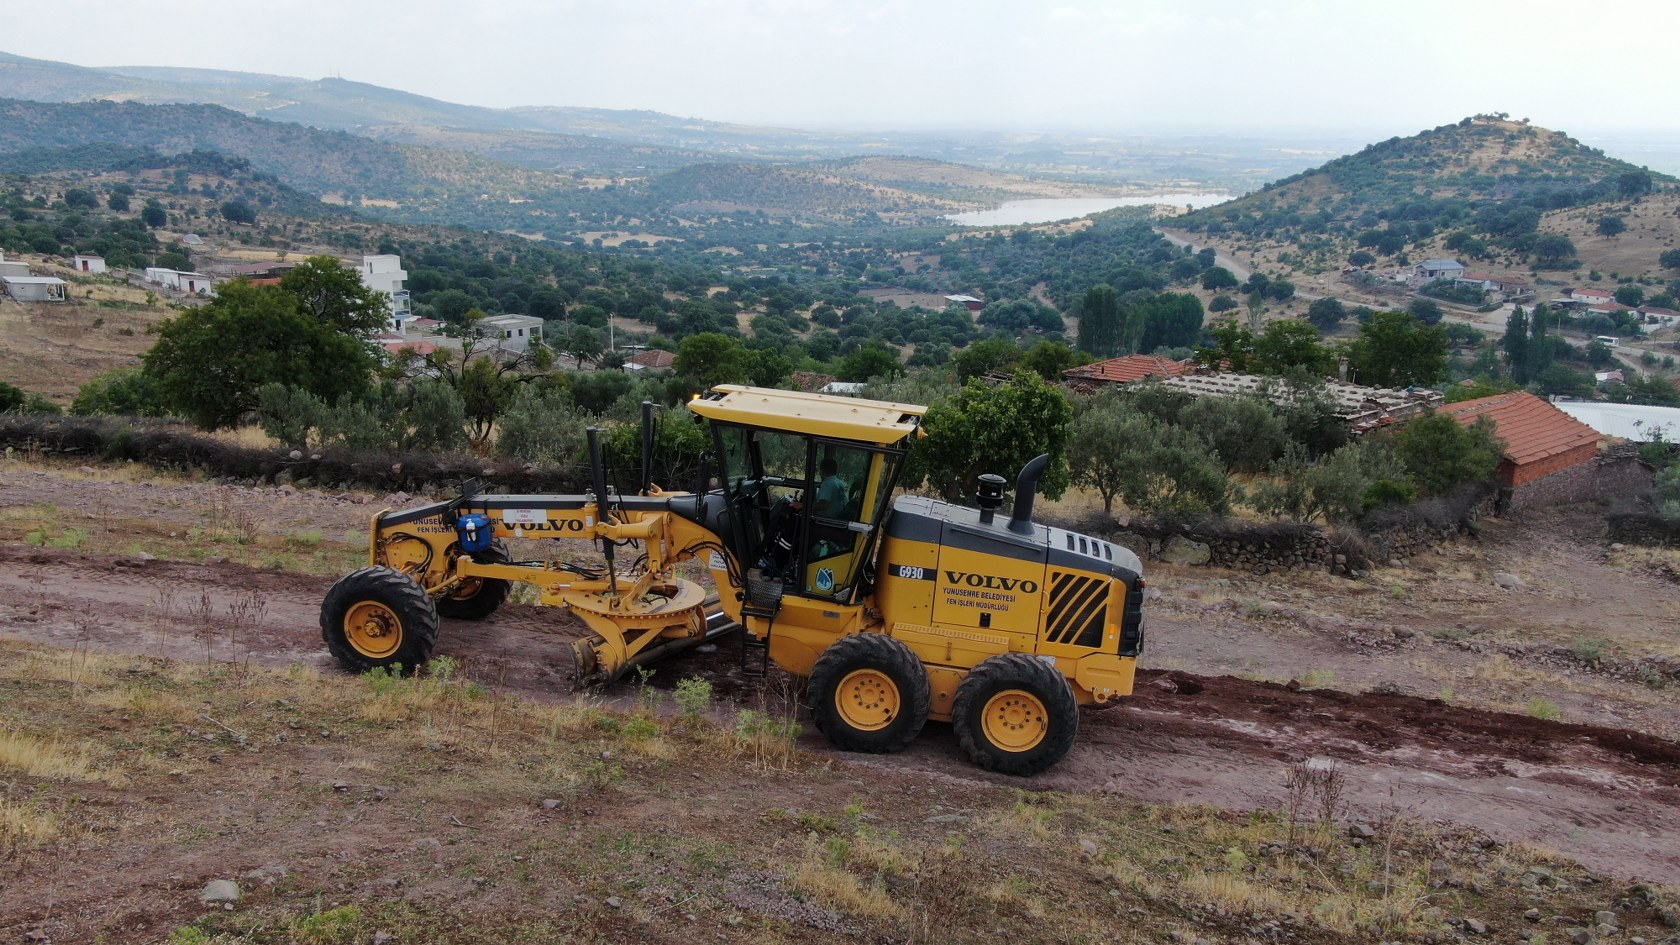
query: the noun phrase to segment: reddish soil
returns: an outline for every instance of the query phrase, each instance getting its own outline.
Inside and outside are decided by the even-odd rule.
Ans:
[[[1083,713],[1079,744],[1063,764],[1032,781],[987,775],[965,763],[947,726],[932,725],[908,753],[883,758],[834,755],[866,768],[915,768],[960,781],[1113,793],[1148,801],[1277,808],[1290,767],[1300,762],[1341,769],[1348,817],[1375,821],[1388,814],[1474,826],[1503,841],[1531,841],[1607,873],[1665,883],[1680,882],[1680,850],[1661,837],[1680,836],[1680,746],[1670,740],[1679,716],[1674,686],[1655,690],[1595,666],[1559,661],[1559,647],[1538,642],[1596,618],[1615,653],[1660,652],[1680,590],[1596,549],[1590,515],[1487,526],[1480,545],[1459,546],[1358,583],[1311,575],[1257,577],[1193,568],[1155,568],[1147,667],[1131,700]],[[222,562],[193,563],[5,544],[0,547],[0,634],[63,646],[213,661],[332,666],[319,638],[317,607],[331,579]],[[470,678],[540,700],[571,697],[570,664],[557,637],[576,636],[576,622],[554,610],[511,605],[484,622],[446,622],[438,653],[459,658]],[[82,509],[92,493],[110,516],[155,507],[161,488],[114,481],[64,481],[0,467],[0,509],[19,500],[20,475],[29,501]],[[696,673],[711,679],[725,711],[795,689],[786,677],[743,679],[732,638],[713,650],[674,657],[654,677],[662,685]],[[203,489],[289,524],[309,517],[328,530],[365,521],[366,505],[326,496],[278,496],[271,490],[185,484],[164,491]],[[1539,693],[1558,705],[1567,721],[1548,721],[1487,706],[1522,706]],[[1526,587],[1511,593],[1491,585],[1492,569],[1521,573]],[[1269,680],[1331,678],[1313,690]],[[809,732],[802,747],[828,753],[827,743]],[[1437,698],[1445,682],[1461,689],[1452,704]],[[632,686],[619,684],[605,698],[633,698]],[[1430,628],[1456,631],[1436,640]]]

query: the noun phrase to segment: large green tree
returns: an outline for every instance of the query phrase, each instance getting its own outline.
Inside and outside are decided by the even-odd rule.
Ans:
[[[1512,378],[1518,385],[1523,385],[1532,380],[1532,366],[1529,359],[1529,320],[1522,306],[1516,306],[1507,320],[1506,330],[1500,342]]]
[[[1349,360],[1355,382],[1366,386],[1395,388],[1436,383],[1447,374],[1447,346],[1444,331],[1438,326],[1425,326],[1407,312],[1378,312],[1361,327],[1349,351]]]
[[[333,404],[344,395],[358,393],[368,388],[375,359],[365,343],[333,325],[303,313],[295,296],[279,288],[236,281],[220,285],[218,297],[163,322],[156,345],[144,357],[144,373],[154,381],[163,405],[207,430],[234,425],[256,406],[256,389],[269,382],[293,385]]]
[[[990,386],[976,378],[945,403],[931,405],[922,423],[926,437],[912,453],[906,471],[907,484],[914,486],[927,482],[948,500],[957,501],[972,493],[978,475],[992,471],[1011,479],[1024,464],[1039,454],[1049,453],[1050,462],[1041,479],[1040,490],[1051,499],[1060,497],[1069,484],[1067,453],[1073,408],[1059,387],[1046,384],[1035,372],[1020,369],[1008,383]]]
[[[1158,420],[1138,410],[1130,398],[1117,391],[1106,391],[1089,402],[1075,421],[1069,449],[1069,469],[1073,482],[1097,492],[1111,515],[1116,498],[1139,512],[1201,513],[1229,511],[1231,484],[1226,470],[1204,440],[1188,429]]]
[[[335,257],[322,255],[308,258],[294,268],[281,279],[280,288],[296,297],[301,313],[352,335],[370,335],[383,329],[391,310],[386,295],[364,286],[357,271],[344,265]]]
[[[1118,293],[1113,287],[1106,284],[1100,284],[1090,288],[1085,294],[1080,308],[1079,347],[1099,358],[1113,358],[1121,352],[1122,342],[1121,305]]]
[[[1464,483],[1483,483],[1491,479],[1499,464],[1505,445],[1498,437],[1493,423],[1487,417],[1480,417],[1469,427],[1450,416],[1436,413],[1410,421],[1400,427],[1394,438],[1395,453],[1421,492],[1427,495],[1440,494]]]

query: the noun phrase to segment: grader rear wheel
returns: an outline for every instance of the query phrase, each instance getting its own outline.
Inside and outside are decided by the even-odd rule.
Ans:
[[[322,604],[320,623],[324,640],[330,652],[345,668],[356,671],[399,665],[412,670],[428,661],[438,638],[438,612],[422,587],[410,576],[386,567],[364,568],[342,578],[329,590]]]
[[[931,690],[926,670],[905,643],[880,633],[862,633],[844,637],[828,647],[817,659],[810,678],[809,689],[813,722],[837,747],[848,751],[887,753],[901,750],[917,737],[930,712]]]
[[[493,578],[467,578],[454,593],[435,599],[435,605],[439,616],[452,619],[475,620],[483,619],[496,611],[510,593],[511,585],[508,580]],[[481,564],[504,564],[512,560],[506,545],[499,540],[492,542],[490,550],[475,557]]]

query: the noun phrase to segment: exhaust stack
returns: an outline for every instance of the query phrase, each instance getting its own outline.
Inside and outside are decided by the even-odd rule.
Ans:
[[[1011,532],[1026,535],[1032,534],[1034,528],[1032,514],[1039,483],[1043,473],[1049,462],[1049,454],[1041,454],[1024,465],[1017,478],[1013,511],[1007,527]]]

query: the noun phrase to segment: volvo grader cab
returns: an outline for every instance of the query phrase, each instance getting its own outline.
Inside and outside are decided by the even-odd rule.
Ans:
[[[688,405],[713,436],[705,471],[694,491],[667,491],[651,481],[653,410],[644,404],[641,478],[635,495],[609,490],[596,430],[589,433],[592,492],[578,495],[482,495],[473,482],[456,499],[373,516],[368,567],[340,579],[323,601],[321,624],[327,647],[349,669],[422,665],[432,653],[442,617],[477,620],[491,615],[516,581],[535,586],[542,604],[567,608],[593,632],[571,646],[579,684],[597,684],[741,626],[743,666],[762,672],[768,661],[807,680],[808,706],[815,726],[841,749],[891,753],[911,743],[928,720],[949,722],[965,755],[985,769],[1024,776],[1043,771],[1065,756],[1076,738],[1080,706],[1130,695],[1143,636],[1141,606],[1144,584],[1138,557],[1120,545],[1033,522],[1034,499],[1046,456],[1028,463],[1016,480],[1012,512],[1002,514],[1005,480],[982,475],[974,508],[896,492],[905,459],[920,435],[921,406],[722,384]],[[600,552],[585,564],[567,558],[513,559],[508,538],[593,542]],[[717,592],[714,610],[706,587],[677,573],[686,560],[708,571]]]

